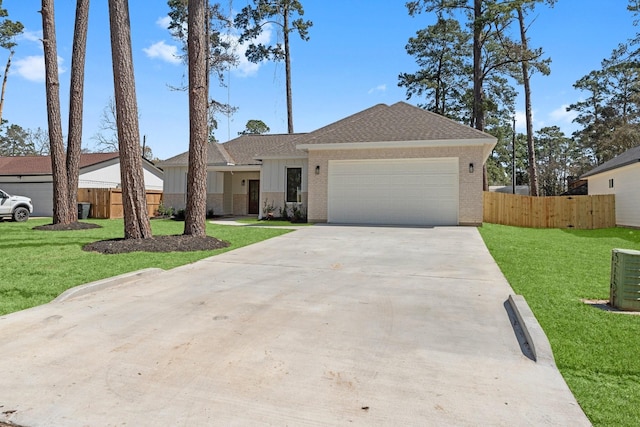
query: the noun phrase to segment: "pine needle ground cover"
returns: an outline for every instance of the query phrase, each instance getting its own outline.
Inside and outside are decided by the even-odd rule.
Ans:
[[[64,291],[75,286],[137,270],[153,267],[169,269],[290,232],[285,229],[227,226],[207,224],[207,235],[229,242],[229,247],[211,251],[177,252],[158,253],[152,252],[136,252],[108,255],[81,250],[85,244],[101,240],[123,238],[124,232],[122,220],[88,220],[103,227],[86,230],[56,231],[33,230],[33,227],[50,223],[51,219],[32,219],[24,223],[0,221],[0,252],[2,256],[2,279],[0,283],[0,315],[10,313],[50,302]],[[151,224],[154,236],[182,234],[184,223],[170,220],[153,220]]]
[[[583,300],[609,299],[609,288],[611,265],[611,250],[615,248],[640,250],[640,230],[617,228],[593,230],[532,229],[486,224],[479,230],[488,248],[515,292],[524,296],[550,340],[557,365],[576,398],[593,424],[600,426],[637,426],[640,419],[640,316],[605,311],[584,303]]]

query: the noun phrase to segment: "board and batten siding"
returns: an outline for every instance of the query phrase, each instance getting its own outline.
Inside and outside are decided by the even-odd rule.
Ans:
[[[275,193],[280,192],[284,193],[286,180],[286,168],[291,167],[298,167],[302,168],[302,192],[307,192],[307,161],[303,159],[289,159],[287,160],[264,160],[263,165],[261,179],[261,190],[264,192]]]
[[[168,194],[183,194],[186,192],[187,182],[187,167],[167,167],[165,171],[164,188],[164,192]],[[210,193],[222,194],[224,191],[224,172],[209,171],[207,174],[207,192]]]
[[[615,194],[616,225],[623,226],[640,227],[640,184],[640,162],[629,165],[588,177],[588,191],[589,195],[605,194]],[[608,186],[613,178],[613,187]]]
[[[290,167],[298,167],[302,168],[302,180],[301,184],[302,200],[305,210],[307,205],[308,171],[308,159],[285,159],[271,160],[267,159],[263,160],[262,171],[260,177],[260,206],[261,212],[260,217],[263,213],[262,210],[267,204],[276,208],[276,214],[285,204],[286,169]]]

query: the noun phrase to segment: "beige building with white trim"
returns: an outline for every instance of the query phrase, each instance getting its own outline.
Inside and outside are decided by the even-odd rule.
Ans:
[[[310,222],[430,226],[439,225],[478,225],[482,223],[483,166],[497,141],[492,136],[423,109],[401,102],[389,106],[380,104],[310,133],[279,135],[245,135],[223,144],[210,146],[208,165],[208,208],[221,215],[255,215],[261,217],[273,210],[276,214],[283,209],[295,207],[304,211]],[[185,205],[188,152],[158,164],[164,171],[164,204],[179,209]]]

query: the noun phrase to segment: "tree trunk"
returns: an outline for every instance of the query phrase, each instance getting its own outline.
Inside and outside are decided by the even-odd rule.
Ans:
[[[484,131],[485,118],[484,109],[483,79],[482,60],[482,0],[474,0],[473,42],[473,92],[474,96],[473,107],[473,116],[474,126],[476,130]]]
[[[124,228],[125,239],[136,238],[150,238],[152,235],[147,208],[140,139],[132,53],[130,24],[128,0],[108,0],[109,10],[115,99],[116,103],[116,117],[119,144],[121,177],[123,194]]]
[[[292,102],[291,75],[291,62],[290,57],[289,34],[289,10],[288,6],[285,6],[283,16],[283,31],[285,60],[286,88],[287,107],[288,129],[288,133],[290,134],[294,133]]]
[[[523,60],[521,64],[524,87],[525,103],[526,129],[530,182],[530,196],[538,196],[538,188],[537,169],[533,136],[532,110],[531,105],[531,94],[529,68],[529,64],[527,60]],[[522,49],[523,53],[528,52],[528,45],[526,37],[526,32],[522,8],[518,6],[517,10],[520,30]]]
[[[84,79],[89,7],[90,0],[77,0],[72,57],[70,92],[70,100],[68,138],[66,164],[68,184],[68,196],[69,210],[73,212],[77,209],[77,198],[79,175],[79,167],[81,152],[83,120],[83,107]]]
[[[60,88],[58,70],[54,9],[53,0],[42,0],[43,40],[46,80],[46,95],[51,158],[52,166],[53,190],[53,224],[68,224],[74,222],[77,218],[74,211],[69,213],[68,192],[68,185],[66,169],[64,144],[61,124],[60,101],[59,90]]]
[[[0,125],[2,122],[2,118],[5,94],[8,75],[11,65],[12,58],[15,52],[13,49],[11,49],[7,61],[5,68],[0,96]]]
[[[484,79],[482,67],[482,0],[474,0],[473,40],[473,92],[474,96],[473,105],[473,125],[477,130],[484,131],[485,120],[483,82]],[[488,181],[488,175],[486,163],[483,166],[483,190],[487,192],[489,188]]]
[[[205,23],[205,9],[207,5],[207,0],[191,0],[188,4],[188,40],[189,96],[190,133],[189,156],[189,162],[187,178],[187,200],[185,218],[184,235],[206,236],[207,148],[208,123],[207,118],[208,97],[207,88],[207,66],[208,44]]]

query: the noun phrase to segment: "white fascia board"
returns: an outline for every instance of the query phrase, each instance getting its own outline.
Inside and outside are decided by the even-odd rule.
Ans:
[[[240,172],[255,172],[261,170],[261,165],[226,165],[228,166],[221,165],[216,166],[208,166],[206,171],[218,171],[225,172],[223,171]]]
[[[285,156],[279,155],[272,155],[260,156],[259,158],[255,158],[255,160],[291,160],[303,159],[307,159],[309,157],[306,155],[303,154],[299,155],[289,155]]]
[[[489,146],[489,154],[497,142],[497,138],[484,138],[480,139],[439,140],[407,141],[393,141],[371,142],[343,143],[317,144],[305,144],[297,145],[296,148],[300,150],[310,151],[319,150],[346,150],[369,149],[402,148],[444,147],[459,146]]]

